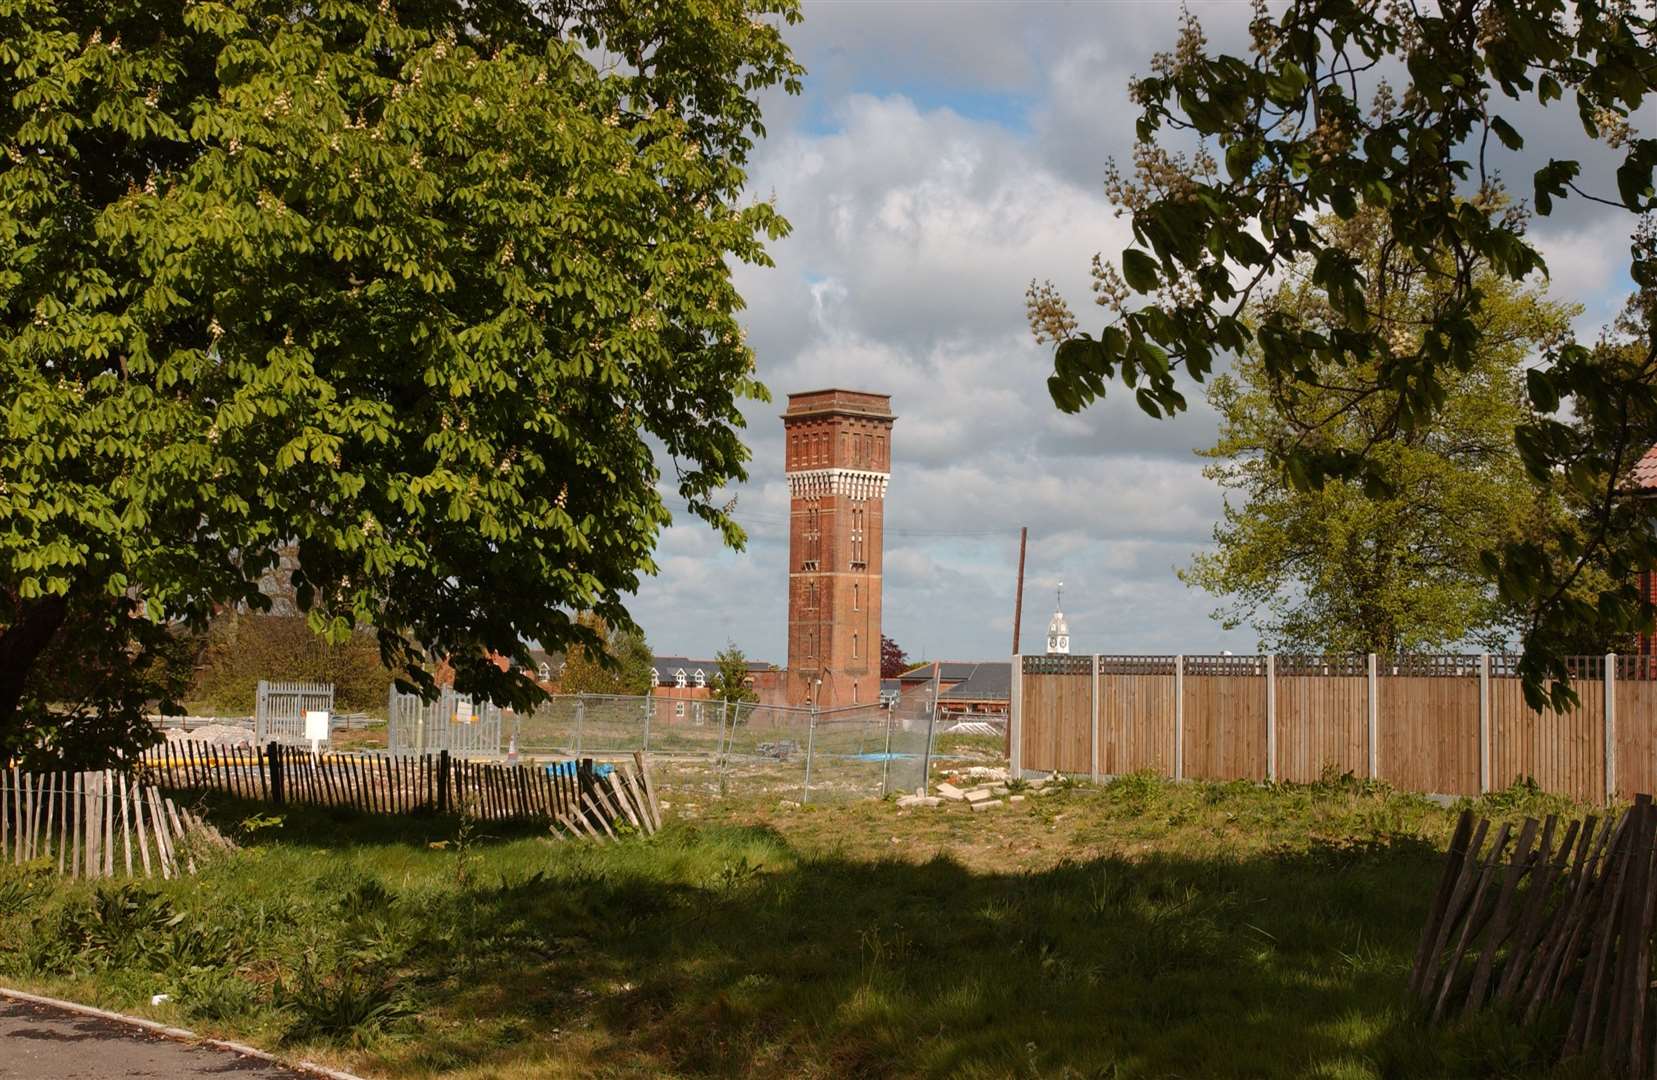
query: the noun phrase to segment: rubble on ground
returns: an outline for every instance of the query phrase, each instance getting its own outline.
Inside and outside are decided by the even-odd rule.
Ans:
[[[176,728],[165,728],[162,733],[169,743],[188,741],[227,747],[252,746],[255,734],[251,728],[236,725],[214,724],[204,724],[190,729]]]
[[[899,809],[934,808],[949,802],[966,803],[974,813],[1025,802],[1032,797],[1050,796],[1062,789],[1057,776],[1033,778],[1017,782],[1022,786],[1015,792],[1005,768],[975,767],[950,774],[950,778],[937,784],[930,796],[922,789],[899,798],[896,803]]]

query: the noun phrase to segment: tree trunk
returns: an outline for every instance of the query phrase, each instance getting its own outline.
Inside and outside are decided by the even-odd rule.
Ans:
[[[68,612],[67,597],[52,594],[37,602],[19,604],[18,619],[0,632],[0,749],[11,741],[19,721],[18,711],[26,681],[37,662],[64,623]]]

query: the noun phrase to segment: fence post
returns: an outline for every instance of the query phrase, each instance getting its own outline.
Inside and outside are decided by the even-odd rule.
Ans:
[[[927,718],[928,727],[927,731],[922,770],[922,794],[929,790],[930,782],[930,762],[933,751],[933,744],[937,711],[935,701],[933,707]]]
[[[885,750],[883,758],[883,772],[882,793],[883,797],[890,794],[890,768],[893,718],[894,714],[893,709],[890,705],[883,710],[885,717]],[[922,795],[926,792],[926,778],[923,773]]]
[[[1099,693],[1100,689],[1100,654],[1093,654],[1091,666],[1092,670],[1090,735],[1090,777],[1095,784],[1101,780],[1099,739],[1100,709]]]
[[[448,812],[450,804],[449,791],[449,782],[451,771],[451,762],[449,750],[445,748],[440,750],[438,758],[438,769],[437,810],[440,814]]]
[[[270,790],[272,801],[277,806],[283,805],[285,792],[285,778],[283,774],[283,764],[279,749],[279,743],[272,739],[267,746],[266,760],[270,774]]]
[[[649,753],[649,740],[651,721],[653,710],[654,694],[650,693],[645,698],[643,724],[643,751]]]
[[[1478,752],[1479,774],[1479,790],[1481,794],[1490,791],[1491,773],[1489,653],[1481,653],[1479,660],[1479,741]]]
[[[1184,658],[1182,654],[1175,656],[1174,709],[1175,716],[1174,735],[1174,750],[1173,777],[1175,781],[1183,780],[1183,706]]]
[[[257,684],[255,722],[255,739],[259,742],[264,742],[268,740],[268,703],[269,685],[267,680],[260,679]]]
[[[1367,745],[1369,778],[1373,780],[1379,778],[1378,733],[1377,654],[1372,652],[1367,655]]]
[[[724,794],[724,781],[728,749],[731,702],[728,698],[721,702],[720,734],[718,755],[717,756],[721,786],[721,794]]]
[[[817,714],[817,709],[815,703],[810,708],[808,724],[808,744],[806,750],[806,756],[804,776],[804,787],[802,799],[802,804],[809,802],[810,786],[814,745],[815,722]]]
[[[1607,653],[1604,659],[1603,689],[1604,695],[1604,749],[1605,797],[1607,805],[1615,801],[1617,789],[1616,782],[1615,703],[1616,653]]]
[[[1014,653],[1011,659],[1011,670],[1008,727],[1009,771],[1012,778],[1022,778],[1022,698],[1023,672],[1022,655]]]
[[[1277,751],[1275,667],[1275,654],[1266,654],[1265,659],[1265,699],[1266,745],[1266,777],[1269,783],[1277,780]]]
[[[574,757],[579,758],[582,748],[582,732],[585,708],[584,698],[578,698],[575,707],[575,736],[573,752]]]

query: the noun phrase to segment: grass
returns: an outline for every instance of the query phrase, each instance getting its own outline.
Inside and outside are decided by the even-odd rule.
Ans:
[[[1136,775],[1099,788],[1083,785],[983,815],[958,806],[902,812],[886,801],[826,807],[670,793],[672,826],[658,837],[599,848],[526,833],[491,835],[440,817],[395,822],[305,810],[264,817],[229,802],[209,809],[226,828],[246,820],[242,852],[210,863],[192,881],[92,888],[25,872],[0,875],[0,977],[15,985],[142,1013],[386,1077],[693,1076],[794,1077],[1533,1077],[1591,1075],[1549,1068],[1557,1017],[1528,1030],[1492,1017],[1443,1031],[1421,1031],[1403,1006],[1402,987],[1454,814],[1431,801],[1348,780],[1270,790],[1242,783],[1178,785]],[[1483,811],[1506,818],[1567,807],[1522,788],[1485,799]]]

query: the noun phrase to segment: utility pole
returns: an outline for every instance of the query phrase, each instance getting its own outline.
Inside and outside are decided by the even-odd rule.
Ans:
[[[1024,583],[1028,527],[1021,527],[1020,549],[1019,553],[1012,647],[1012,656],[1019,654],[1022,611],[1022,602]]]

